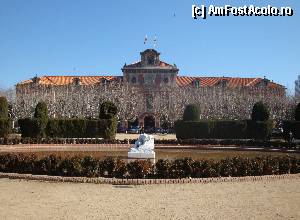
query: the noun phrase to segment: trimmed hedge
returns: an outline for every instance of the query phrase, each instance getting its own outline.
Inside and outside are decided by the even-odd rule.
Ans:
[[[192,138],[198,139],[211,138],[212,122],[208,121],[198,121],[200,122],[194,121],[187,121],[179,120],[175,122],[175,126],[174,127],[176,134],[176,138],[179,139],[194,139]]]
[[[67,176],[102,177],[131,178],[174,178],[174,179],[191,177],[196,178],[223,177],[234,176],[232,177],[252,176],[271,175],[290,174],[300,173],[300,159],[295,157],[286,156],[276,157],[265,157],[247,158],[237,157],[224,159],[220,161],[206,160],[193,160],[189,158],[172,160],[158,160],[156,164],[152,164],[149,160],[138,160],[128,163],[117,158],[108,158],[104,160],[98,160],[90,156],[84,157],[79,157],[63,158],[52,155],[39,159],[34,155],[27,156],[21,155],[6,154],[0,156],[0,172],[7,172],[24,173],[48,175]]]
[[[200,109],[197,105],[193,104],[190,104],[186,106],[183,114],[183,120],[186,121],[199,121],[200,119]]]
[[[184,121],[180,120],[175,123],[175,127],[176,135],[177,139],[242,139],[246,138],[261,139],[266,139],[270,137],[272,131],[272,127],[273,123],[270,121],[264,121],[266,122],[248,120],[242,121],[198,121],[200,122],[192,121]]]
[[[114,139],[116,134],[117,122],[115,118],[109,119],[100,119],[96,120],[84,119],[48,119],[46,126],[41,119],[28,119],[21,119],[18,121],[22,135],[22,137],[40,138],[44,137],[55,138],[95,138]]]
[[[7,137],[11,132],[12,128],[12,124],[11,119],[7,118],[5,119],[1,119],[0,117],[0,137]]]
[[[292,132],[294,138],[299,139],[300,139],[300,121],[284,121],[283,124],[283,128],[285,137],[288,137],[290,131],[291,132]]]
[[[273,127],[273,121],[267,120],[269,121],[257,121],[247,120],[247,124],[246,137],[249,138],[263,140],[269,139],[272,133]]]
[[[32,118],[34,119],[26,118],[24,119],[19,119],[18,122],[22,136],[22,137],[26,137],[41,138],[46,137],[45,131],[47,123],[42,119]]]

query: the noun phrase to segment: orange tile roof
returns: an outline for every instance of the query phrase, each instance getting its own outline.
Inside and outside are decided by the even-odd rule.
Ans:
[[[176,84],[181,87],[188,86],[192,86],[195,80],[199,80],[200,86],[204,87],[209,86],[215,86],[224,80],[226,81],[226,87],[247,87],[256,86],[264,80],[261,78],[242,78],[220,77],[199,77],[181,76],[177,76],[176,80]],[[39,79],[39,85],[56,85],[60,86],[65,85],[72,84],[77,77],[80,81],[80,85],[93,85],[99,83],[103,79],[110,81],[115,81],[124,77],[122,76],[40,76]],[[270,81],[268,85],[269,88],[284,88],[283,86]],[[19,83],[18,85],[22,85],[32,83],[34,79],[29,79],[31,80],[26,80]]]
[[[199,80],[200,84],[200,86],[214,86],[218,84],[223,80],[226,82],[226,86],[229,87],[249,87],[257,85],[261,83],[264,79],[260,78],[241,78],[221,77],[197,77],[181,76],[177,76],[176,81],[177,85],[182,87],[185,86],[192,86],[195,80]],[[283,86],[270,81],[268,84],[268,87],[273,88],[284,88]]]
[[[122,76],[43,76],[39,77],[39,84],[42,85],[65,85],[72,84],[77,77],[80,81],[80,84],[83,85],[92,85],[98,83],[103,79],[109,80],[110,81],[114,81],[121,77],[122,79]],[[21,85],[31,83],[33,82],[33,79],[29,80],[26,80],[19,83],[18,85]]]

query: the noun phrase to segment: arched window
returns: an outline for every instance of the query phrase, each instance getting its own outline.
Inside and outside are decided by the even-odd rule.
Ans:
[[[147,60],[147,64],[150,65],[154,65],[155,61],[155,60],[154,56],[149,56]]]

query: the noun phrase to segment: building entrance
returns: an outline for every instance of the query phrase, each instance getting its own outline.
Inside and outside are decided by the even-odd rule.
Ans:
[[[154,116],[150,115],[148,117],[147,115],[144,119],[144,132],[147,133],[154,133],[155,131],[155,120]]]

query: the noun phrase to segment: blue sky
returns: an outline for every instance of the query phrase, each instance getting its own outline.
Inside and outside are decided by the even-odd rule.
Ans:
[[[176,63],[180,70],[180,75],[219,76],[240,77],[265,77],[287,86],[290,90],[294,90],[294,82],[300,72],[300,32],[299,23],[300,0],[257,0],[247,1],[233,0],[229,1],[205,0],[206,4],[241,6],[248,4],[259,6],[271,5],[279,7],[284,6],[291,6],[294,10],[294,17],[209,17],[205,20],[194,20],[191,16],[192,4],[201,4],[204,0],[149,0],[114,0],[110,1],[94,0],[0,0],[0,87],[10,87],[22,80],[41,75],[121,75],[121,68],[125,62],[129,63],[139,60],[139,52],[149,47],[153,47],[152,43],[145,46],[143,42],[146,34],[151,40],[156,34],[158,42],[157,50],[161,52],[161,58],[170,63]]]

